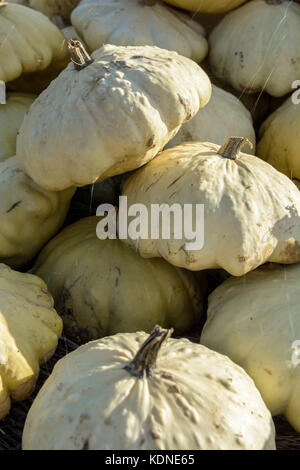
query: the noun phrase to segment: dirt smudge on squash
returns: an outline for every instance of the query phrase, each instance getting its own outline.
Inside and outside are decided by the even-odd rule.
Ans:
[[[186,114],[186,121],[189,121],[191,118],[193,113],[192,112],[190,104],[187,98],[186,98],[178,93],[177,95],[180,102],[183,106],[185,110]]]
[[[83,450],[89,450],[89,439],[87,439],[84,443],[82,448],[80,449]]]
[[[296,263],[300,261],[300,244],[295,240],[293,241],[288,241],[284,250],[282,254],[284,259],[283,260],[284,263]]]
[[[80,416],[79,421],[80,425],[83,421],[90,420],[91,417],[90,416],[88,413],[82,413]]]
[[[272,372],[270,370],[266,369],[263,370],[269,375],[272,375]]]
[[[155,141],[155,137],[153,136],[151,136],[148,140],[146,144],[147,147],[149,148],[153,148],[155,146],[154,139]]]
[[[5,212],[8,213],[12,211],[22,203],[22,201],[20,200],[16,202]]]

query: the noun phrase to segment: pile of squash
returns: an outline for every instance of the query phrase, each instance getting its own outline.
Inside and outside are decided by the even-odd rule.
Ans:
[[[275,430],[272,417],[281,413],[300,434],[300,90],[300,0],[10,0],[0,3],[0,96],[7,97],[0,106],[0,423],[16,403],[29,397],[35,388],[40,366],[54,354],[61,333],[79,344],[78,349],[59,360],[29,409],[23,433],[23,450],[83,449],[126,450],[275,449]],[[126,196],[128,207],[138,204],[149,209],[155,204],[165,206],[204,205],[203,247],[187,250],[188,234],[175,237],[175,222],[171,222],[170,237],[146,237],[122,236],[120,222],[117,235],[101,239],[96,230],[100,219],[95,209],[101,202],[118,206],[120,196]],[[198,344],[185,337],[190,330],[204,324]]]

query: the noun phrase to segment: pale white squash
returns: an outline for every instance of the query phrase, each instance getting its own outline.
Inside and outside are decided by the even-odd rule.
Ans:
[[[63,68],[66,64],[68,59],[67,45],[64,37],[57,27],[44,15],[29,8],[21,5],[11,3],[1,2],[0,5],[0,80],[7,82],[15,79],[22,74],[42,71],[49,67],[59,67]]]
[[[27,110],[33,102],[36,97],[35,95],[22,93],[8,93],[6,99],[6,103],[0,105],[0,161],[15,155],[16,151],[16,143],[17,133],[23,120],[25,114]]]
[[[201,319],[206,289],[206,279],[204,273],[197,281],[192,273],[173,267],[161,259],[145,260],[118,240],[101,240],[97,238],[96,229],[99,217],[87,217],[66,228],[52,240],[41,252],[34,268],[34,272],[45,280],[54,299],[57,310],[64,320],[64,330],[69,337],[82,342],[120,332],[133,332],[140,329],[150,332],[158,321],[165,327],[173,326],[178,334],[188,331]]]
[[[268,265],[260,268],[240,278],[231,278],[219,286],[209,297],[208,318],[201,337],[201,343],[229,357],[245,369],[255,382],[266,404],[273,415],[284,414],[293,427],[300,433],[300,293],[299,289],[300,279],[300,264],[292,266],[284,266]]]
[[[214,13],[223,13],[231,10],[239,6],[247,0],[164,0],[168,3],[176,7],[178,7],[196,12],[207,13],[211,14]]]
[[[44,189],[35,184],[19,167],[15,157],[12,157],[0,162],[0,260],[13,267],[23,265],[35,256],[41,248],[57,231],[63,223],[69,207],[70,201],[75,191],[74,187],[60,192],[51,192]]]
[[[157,46],[163,49],[173,50],[200,63],[205,57],[208,50],[207,42],[204,36],[204,28],[184,14],[173,10],[159,1],[145,0],[102,0],[82,0],[72,14],[71,20],[73,25],[92,51],[97,49],[104,44],[113,44],[121,46]]]
[[[219,78],[225,80],[236,89],[248,93],[253,93],[265,90],[271,95],[277,97],[283,96],[290,92],[293,81],[300,78],[300,5],[289,0],[253,0],[225,16],[209,36],[210,52],[209,60],[213,71]]]
[[[4,264],[0,264],[0,287],[1,291],[0,304],[0,420],[9,412],[11,405],[11,399],[19,401],[27,398],[33,391],[38,377],[40,364],[47,361],[55,351],[62,328],[62,322],[53,307],[53,299],[47,290],[47,286],[41,279],[34,275],[21,273],[12,270]]]
[[[225,357],[198,344],[192,343],[186,339],[169,339],[170,331],[156,327],[148,338],[143,332],[116,335],[88,343],[60,360],[55,366],[53,372],[40,391],[27,415],[23,436],[23,450],[30,450],[174,450],[209,450],[275,449],[274,428],[271,416],[253,382],[242,369]]]
[[[170,148],[187,141],[192,141],[213,142],[220,145],[230,136],[243,136],[249,140],[254,146],[248,152],[255,154],[255,147],[256,137],[250,112],[246,108],[235,96],[212,84],[212,95],[210,101],[204,108],[200,109],[196,116],[191,120],[183,125],[173,139],[167,144],[166,148]]]
[[[78,65],[71,63],[37,99],[26,116],[21,127],[17,141],[17,157],[20,165],[28,175],[40,185],[49,190],[61,190],[71,186],[81,186],[138,168],[154,157],[176,133],[181,125],[193,117],[210,99],[211,91],[211,83],[204,71],[193,61],[174,52],[148,46],[142,47],[121,47],[106,45],[92,54],[92,58],[85,52],[79,41],[69,42],[72,58]]]
[[[156,158],[129,177],[124,186],[123,195],[127,197],[128,208],[134,203],[145,204],[150,218],[152,204],[167,204],[167,209],[177,203],[184,212],[184,204],[193,204],[193,231],[196,227],[195,204],[204,204],[204,222],[199,218],[198,234],[203,226],[204,240],[203,247],[198,249],[187,249],[188,239],[183,230],[176,240],[175,231],[179,227],[171,217],[170,228],[170,239],[165,239],[162,235],[163,224],[159,223],[158,239],[151,238],[148,230],[148,238],[133,239],[129,234],[123,241],[131,246],[143,257],[162,257],[174,265],[197,271],[203,269],[222,268],[236,276],[242,275],[267,261],[290,264],[300,262],[300,194],[297,188],[287,177],[259,158],[239,151],[244,142],[244,138],[229,138],[222,147],[212,143],[188,142],[161,152]],[[134,218],[128,217],[128,228]],[[150,228],[151,221],[147,220]]]
[[[260,157],[272,165],[277,169],[291,178],[296,178],[300,179],[300,104],[294,104],[290,96],[284,104],[280,106],[277,110],[268,117],[262,125],[259,132],[260,139],[258,145],[257,152]]]

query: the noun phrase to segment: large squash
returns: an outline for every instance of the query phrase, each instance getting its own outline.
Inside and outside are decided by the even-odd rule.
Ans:
[[[191,120],[183,125],[174,138],[167,144],[166,148],[170,148],[187,141],[213,142],[220,145],[230,136],[235,135],[241,135],[248,139],[254,146],[248,152],[255,154],[255,145],[256,139],[251,114],[239,100],[233,95],[212,84],[212,95],[210,101],[204,108],[200,109],[196,116]]]
[[[17,272],[0,263],[0,287],[1,291],[0,304],[0,420],[10,411],[11,400],[24,400],[33,392],[39,372],[39,365],[49,359],[54,352],[62,329],[62,322],[53,307],[53,300],[44,282],[36,276]]]
[[[146,207],[149,217],[153,215],[154,205],[166,205],[160,208],[165,215],[158,224],[158,236],[152,237],[149,229],[148,235],[135,239],[130,234],[129,229],[127,238],[122,234],[123,241],[131,246],[143,257],[154,257],[161,256],[174,265],[197,271],[203,269],[222,268],[233,275],[240,276],[268,261],[286,264],[300,262],[300,193],[294,184],[285,176],[257,157],[239,152],[245,138],[230,138],[221,147],[212,143],[193,142],[182,144],[162,152],[152,161],[129,177],[124,186],[123,195],[128,197],[127,205],[142,204]],[[188,224],[180,231],[185,204],[189,204],[193,212],[185,217],[193,222]],[[174,209],[178,218],[170,218],[170,235],[164,225],[168,223],[167,212]],[[201,221],[201,212],[196,216],[196,204],[204,204],[204,217]],[[128,229],[134,219],[128,217]],[[196,243],[194,248],[191,244],[194,238]],[[176,204],[181,208],[181,212],[176,208]]]
[[[164,0],[168,3],[176,7],[178,7],[196,12],[207,13],[211,14],[212,13],[223,13],[231,10],[237,7],[247,0]]]
[[[210,50],[210,63],[213,71],[220,79],[224,79],[237,90],[248,93],[253,93],[265,90],[271,95],[277,97],[283,96],[290,92],[293,81],[299,79],[300,73],[300,5],[289,0],[253,0],[240,8],[228,14],[211,33],[209,38]]]
[[[259,157],[260,157],[272,165],[277,169],[291,178],[296,178],[300,179],[300,104],[293,103],[290,96],[284,104],[279,107],[275,112],[270,115],[262,125],[259,132],[260,138],[257,151]]]
[[[204,36],[204,30],[200,24],[194,21],[184,14],[170,9],[159,1],[145,0],[117,0],[113,2],[106,0],[82,0],[72,14],[72,23],[91,50],[96,50],[104,44],[113,44],[121,46],[140,46],[151,45],[166,49],[175,51],[198,62],[204,59],[208,50],[207,42]]]
[[[0,80],[7,82],[17,78],[22,74],[42,71],[49,67],[62,68],[66,65],[68,57],[67,46],[64,37],[57,27],[46,17],[42,14],[27,7],[12,3],[0,2]]]
[[[15,155],[16,149],[16,143],[17,133],[23,120],[25,114],[27,110],[33,102],[36,97],[35,95],[20,93],[7,93],[6,104],[0,104],[0,160],[4,160],[4,159]]]
[[[201,343],[229,357],[245,369],[255,382],[266,404],[273,415],[284,414],[294,428],[300,433],[300,293],[299,289],[300,279],[300,264],[292,266],[284,266],[268,265],[260,268],[240,278],[231,278],[219,286],[209,297],[208,318],[201,337]]]
[[[174,327],[177,333],[185,332],[197,323],[201,317],[206,286],[204,274],[197,282],[192,273],[171,266],[162,259],[146,260],[140,257],[120,241],[116,239],[101,240],[97,238],[96,229],[100,219],[96,217],[88,217],[81,220],[63,230],[42,251],[35,266],[35,273],[44,279],[55,301],[56,308],[63,319],[65,332],[75,340],[86,341],[119,332],[130,332],[143,329],[149,332],[158,321],[165,327]]]
[[[15,157],[12,157],[0,162],[0,260],[13,267],[23,265],[35,256],[44,244],[53,236],[63,223],[69,207],[70,201],[75,191],[73,188],[59,192],[53,192],[45,190],[34,183],[19,167]]]
[[[56,364],[53,372],[42,388],[28,413],[23,434],[23,450],[31,450],[176,450],[275,449],[273,422],[268,411],[252,381],[245,372],[226,357],[185,339],[169,339],[170,331],[156,327],[148,338],[144,332],[120,334],[85,344],[62,359]]]
[[[138,168],[154,157],[175,134],[183,122],[188,121],[209,101],[211,93],[211,84],[205,72],[194,62],[174,52],[148,46],[142,47],[121,47],[106,45],[92,54],[92,58],[87,54],[79,41],[70,41],[70,49],[73,61],[51,84],[37,99],[26,116],[21,127],[17,141],[17,157],[21,167],[40,185],[49,190],[61,190],[71,186],[81,186]]]

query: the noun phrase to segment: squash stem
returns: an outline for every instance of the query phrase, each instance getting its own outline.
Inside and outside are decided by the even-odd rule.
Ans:
[[[229,137],[225,142],[220,148],[217,153],[223,157],[228,159],[235,160],[238,158],[242,147],[246,144],[250,146],[250,148],[254,148],[251,142],[247,139],[243,137]]]
[[[71,39],[68,42],[68,47],[70,55],[70,57],[73,63],[76,70],[81,70],[89,65],[94,62],[94,61],[84,48],[80,41]]]
[[[156,362],[158,354],[163,343],[170,337],[173,332],[173,328],[169,329],[163,329],[156,325],[150,334],[150,335],[142,345],[133,360],[124,367],[125,371],[126,370],[132,375],[140,378],[151,375],[152,370],[156,368]]]

